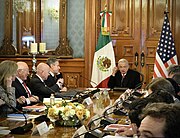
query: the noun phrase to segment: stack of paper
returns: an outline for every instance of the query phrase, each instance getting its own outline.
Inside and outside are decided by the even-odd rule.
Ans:
[[[46,107],[47,106],[42,105],[44,106],[37,105],[34,105],[30,106],[26,106],[22,108],[23,111],[28,112],[40,112],[45,111]]]
[[[16,113],[18,114],[14,113],[12,114],[8,114],[7,119],[8,120],[21,121],[23,121],[33,119],[38,117],[39,116],[41,115],[37,115],[25,114],[20,114]]]
[[[9,127],[4,127],[0,126],[0,137],[4,137],[2,136],[9,134],[10,132]]]

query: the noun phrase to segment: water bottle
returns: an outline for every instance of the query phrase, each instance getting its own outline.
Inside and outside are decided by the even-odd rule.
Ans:
[[[55,103],[55,99],[54,94],[51,94],[50,99],[50,106],[53,106]]]

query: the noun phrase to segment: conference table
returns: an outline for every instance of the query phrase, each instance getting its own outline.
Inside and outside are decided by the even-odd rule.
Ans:
[[[3,137],[23,138],[35,138],[39,137],[46,138],[71,138],[74,134],[78,128],[79,127],[72,127],[58,126],[54,126],[54,128],[49,130],[49,131],[44,134],[40,136],[41,135],[31,135],[32,131],[34,130],[37,125],[37,122],[34,122],[32,119],[33,126],[32,130],[26,133],[21,135],[19,134],[9,134]],[[9,130],[18,126],[20,126],[24,124],[24,121],[10,121],[5,118],[4,119],[0,119],[0,126],[7,127],[9,127]],[[110,99],[109,103],[102,103],[105,105],[101,107],[105,108],[111,101],[111,105],[123,92],[121,91],[108,91]],[[91,118],[90,116],[89,120],[85,121],[84,124],[86,126],[90,120],[96,113],[94,113],[93,105],[98,103],[99,102],[97,98],[93,99],[93,104],[88,105],[87,108],[90,110],[91,114]],[[47,122],[47,125],[50,125],[51,123],[52,122]],[[0,136],[1,138],[1,134]]]

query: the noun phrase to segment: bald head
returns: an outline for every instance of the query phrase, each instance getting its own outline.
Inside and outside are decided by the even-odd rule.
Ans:
[[[49,75],[50,67],[45,63],[39,63],[37,67],[37,75],[39,75],[43,80],[47,80],[47,79]]]
[[[29,75],[29,68],[26,62],[19,61],[21,62],[17,62],[18,67],[17,74],[16,76],[22,80],[23,81],[27,80],[27,76]]]

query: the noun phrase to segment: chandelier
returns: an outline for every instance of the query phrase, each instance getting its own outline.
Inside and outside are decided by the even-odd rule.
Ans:
[[[28,4],[31,2],[28,0],[14,0],[13,6],[15,11],[18,12],[24,12],[28,6]]]

